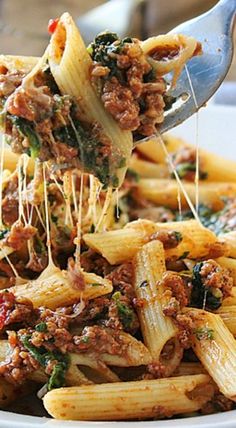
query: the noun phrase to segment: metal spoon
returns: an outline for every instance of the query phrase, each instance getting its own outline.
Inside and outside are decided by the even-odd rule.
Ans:
[[[215,7],[203,14],[174,28],[170,33],[183,34],[192,36],[202,43],[203,53],[200,57],[196,57],[190,60],[178,80],[176,87],[167,94],[177,99],[177,103],[173,104],[172,108],[166,112],[164,121],[160,127],[160,133],[165,132],[181,123],[193,114],[209,100],[223,81],[229,69],[233,55],[233,30],[236,14],[236,0],[220,0]],[[192,89],[190,83],[190,78],[192,83]]]

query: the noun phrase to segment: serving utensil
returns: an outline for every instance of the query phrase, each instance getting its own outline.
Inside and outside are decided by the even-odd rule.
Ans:
[[[224,79],[229,69],[233,55],[233,30],[236,14],[236,0],[220,0],[217,5],[207,12],[176,27],[169,33],[176,34],[183,34],[191,36],[202,43],[203,54],[190,60],[183,70],[178,80],[175,88],[169,90],[168,95],[177,99],[176,101],[168,111],[166,111],[164,122],[160,125],[160,133],[165,132],[176,126],[198,111],[199,108],[205,105],[207,101],[211,98]],[[167,81],[171,84],[171,76],[167,75]]]

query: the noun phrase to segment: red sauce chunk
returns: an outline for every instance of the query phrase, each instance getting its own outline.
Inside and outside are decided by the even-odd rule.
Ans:
[[[51,34],[53,34],[55,31],[59,21],[59,18],[55,18],[57,19],[50,19],[48,25],[48,32]]]

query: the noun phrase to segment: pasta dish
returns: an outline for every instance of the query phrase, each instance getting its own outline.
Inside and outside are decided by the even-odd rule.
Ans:
[[[196,414],[207,414],[234,409],[236,397],[236,162],[227,160],[168,135],[161,136],[157,129],[171,103],[165,76],[171,72],[173,87],[185,65],[193,56],[201,54],[201,45],[193,38],[181,35],[162,35],[142,41],[132,38],[121,39],[113,32],[100,33],[87,49],[69,13],[64,13],[61,18],[50,23],[51,39],[42,58],[0,55],[0,114],[3,139],[0,158],[0,408],[8,410],[19,396],[32,394],[43,403],[48,414],[54,418],[72,420],[130,420],[159,419]],[[133,141],[145,137],[150,138],[133,149]]]

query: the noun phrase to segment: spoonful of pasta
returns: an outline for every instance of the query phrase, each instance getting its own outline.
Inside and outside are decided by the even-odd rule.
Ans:
[[[152,37],[142,41],[135,38],[127,37],[122,39],[115,33],[108,31],[98,34],[87,48],[71,16],[67,13],[49,23],[49,32],[53,34],[42,58],[35,58],[0,56],[0,102],[3,133],[14,152],[26,153],[42,162],[46,161],[63,174],[66,170],[76,168],[86,173],[93,174],[105,188],[118,188],[122,183],[126,172],[133,147],[139,142],[152,137],[158,132],[164,132],[176,126],[198,110],[213,94],[224,78],[230,65],[233,50],[232,41],[232,30],[236,7],[236,0],[221,0],[211,11],[172,30],[169,34]]]
[[[212,9],[202,15],[183,23],[172,30],[168,35],[179,34],[193,37],[201,44],[202,50],[202,54],[196,58],[192,58],[183,68],[180,76],[173,86],[173,76],[170,74],[164,77],[170,89],[167,93],[169,98],[164,115],[164,120],[159,126],[159,132],[163,133],[173,128],[184,121],[193,114],[209,100],[221,84],[225,77],[230,67],[233,55],[233,31],[236,12],[236,0],[220,0]],[[178,54],[175,50],[171,49],[167,46],[163,48],[166,49],[166,56],[163,60],[170,64],[175,61]],[[164,52],[153,50],[149,52],[152,59],[152,64],[158,68],[158,59]],[[149,39],[144,44],[148,50]],[[144,141],[141,137],[140,141]]]

